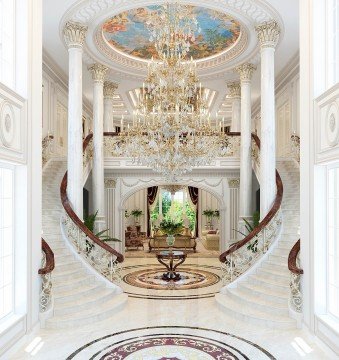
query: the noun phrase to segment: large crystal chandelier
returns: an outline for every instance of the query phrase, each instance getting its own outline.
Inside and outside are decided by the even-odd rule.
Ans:
[[[160,60],[152,60],[149,64],[147,77],[140,92],[138,107],[133,115],[133,125],[125,127],[121,134],[123,153],[139,164],[147,166],[162,174],[171,181],[191,170],[195,167],[209,164],[220,153],[222,124],[220,123],[212,127],[209,111],[196,72],[196,63],[186,58],[190,43],[194,38],[194,33],[198,28],[196,19],[191,7],[186,5],[167,4],[150,14],[147,25],[150,30],[150,40],[154,41]]]

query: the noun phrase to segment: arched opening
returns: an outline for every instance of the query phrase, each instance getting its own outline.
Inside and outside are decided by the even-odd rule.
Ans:
[[[212,190],[205,187],[198,187],[185,184],[170,185],[161,183],[153,186],[145,186],[134,189],[125,195],[121,203],[122,230],[123,247],[126,257],[154,257],[155,252],[169,248],[166,242],[166,224],[170,223],[179,224],[180,230],[173,247],[187,252],[189,257],[216,257],[220,254],[223,229],[225,230],[226,225],[225,216],[221,216],[224,208],[223,199]]]

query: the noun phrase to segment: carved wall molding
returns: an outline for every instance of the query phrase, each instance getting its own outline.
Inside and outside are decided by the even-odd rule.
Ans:
[[[116,179],[109,178],[105,178],[104,182],[105,186],[105,188],[115,188],[116,186]]]
[[[25,137],[27,124],[26,113],[25,100],[13,91],[0,84],[0,155],[2,159],[19,163],[24,163],[26,160],[26,144]]]
[[[228,180],[229,188],[239,188],[240,186],[240,179],[238,178],[231,179],[229,178]]]
[[[336,84],[315,100],[315,123],[316,145],[316,163],[324,163],[339,159],[339,83]]]
[[[7,99],[0,104],[0,137],[2,142],[5,147],[10,148],[13,143],[14,138],[16,129],[15,120],[14,110],[12,105]]]

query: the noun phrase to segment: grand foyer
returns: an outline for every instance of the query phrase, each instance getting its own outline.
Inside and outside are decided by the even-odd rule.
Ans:
[[[291,1],[265,0],[144,1],[88,0],[0,0],[0,359],[337,359],[339,355],[339,261],[338,210],[339,205],[338,0]]]

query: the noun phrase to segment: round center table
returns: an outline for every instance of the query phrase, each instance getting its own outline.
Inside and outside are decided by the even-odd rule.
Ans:
[[[160,263],[166,267],[167,271],[163,274],[162,279],[166,281],[178,281],[182,278],[180,274],[176,272],[177,267],[183,263],[186,259],[187,255],[186,253],[182,251],[177,251],[165,250],[157,253],[156,255],[159,262]]]

